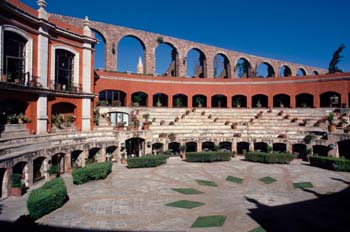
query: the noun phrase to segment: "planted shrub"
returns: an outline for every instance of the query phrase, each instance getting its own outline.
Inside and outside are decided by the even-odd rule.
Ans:
[[[186,161],[191,162],[208,162],[223,161],[227,161],[231,160],[232,154],[231,152],[215,151],[213,152],[187,152],[186,155]]]
[[[51,175],[59,173],[58,172],[58,165],[51,165],[48,171],[48,173]]]
[[[339,171],[343,171],[350,172],[350,160],[345,158],[326,157],[316,156],[311,156],[309,157],[310,163],[310,165],[313,166],[331,170]]]
[[[292,154],[288,153],[275,153],[255,152],[248,152],[245,157],[248,161],[264,163],[269,163],[288,164],[292,161],[294,157]]]
[[[148,156],[136,157],[128,158],[127,160],[127,164],[128,168],[140,168],[155,167],[166,163],[168,156],[164,155],[159,155],[155,156]]]
[[[31,218],[35,220],[51,212],[56,209],[61,207],[68,199],[67,190],[64,182],[62,178],[56,178],[46,183],[41,187],[32,191],[29,196],[27,203],[27,207]]]
[[[12,183],[11,187],[16,188],[18,188],[22,186],[21,179],[22,175],[18,173],[13,173],[12,176]]]
[[[82,168],[80,168],[73,170],[72,174],[73,178],[73,183],[76,184],[82,184],[88,181],[93,180],[103,179],[107,177],[109,173],[111,173],[112,166],[112,162],[103,162],[101,163],[97,163],[89,164]]]

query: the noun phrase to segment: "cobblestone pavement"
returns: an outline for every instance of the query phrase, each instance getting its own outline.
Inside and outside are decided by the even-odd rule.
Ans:
[[[38,220],[38,223],[71,228],[118,230],[150,231],[248,231],[260,226],[246,213],[257,206],[251,201],[247,201],[247,198],[254,199],[260,203],[269,206],[282,205],[316,198],[315,194],[294,188],[293,182],[309,181],[314,185],[313,191],[322,194],[339,191],[347,187],[346,183],[337,180],[350,181],[350,173],[335,172],[312,167],[295,160],[291,165],[267,165],[243,161],[236,158],[229,162],[205,163],[186,163],[177,158],[170,158],[167,164],[156,168],[142,169],[128,169],[124,166],[114,164],[112,173],[104,180],[88,183],[78,186],[74,186],[69,175],[64,176],[70,199],[63,207]],[[227,217],[223,227],[199,228],[201,229],[191,228],[192,223],[200,216],[208,216],[211,215],[223,215]],[[191,209],[186,209],[171,207],[164,205],[179,200],[189,200],[202,202],[206,205]],[[172,188],[193,188],[202,192],[204,194],[186,195],[173,191]],[[214,181],[219,187],[204,186],[197,183],[197,179]],[[242,184],[230,182],[225,180],[228,175],[245,179]],[[259,178],[269,176],[277,180],[271,184],[262,183]]]

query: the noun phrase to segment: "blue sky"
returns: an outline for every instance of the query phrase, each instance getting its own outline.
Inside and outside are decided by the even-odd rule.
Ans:
[[[263,1],[209,0],[194,1],[184,0],[171,1],[163,0],[140,0],[118,1],[103,0],[91,2],[84,0],[48,0],[47,11],[82,18],[86,15],[92,20],[158,33],[250,54],[324,68],[327,68],[333,53],[342,42],[346,47],[342,54],[344,57],[338,66],[345,71],[350,71],[350,60],[349,56],[350,46],[350,1],[340,0],[278,0]],[[127,56],[134,54],[127,49],[133,45],[126,40],[124,47],[125,53],[124,63],[122,69],[126,70],[135,68],[139,54],[132,57]],[[33,8],[38,8],[34,0],[22,0]],[[161,49],[163,54],[170,51],[166,49]],[[98,63],[97,67],[104,65]]]

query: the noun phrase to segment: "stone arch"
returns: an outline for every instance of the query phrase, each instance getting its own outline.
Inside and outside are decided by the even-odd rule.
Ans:
[[[168,95],[164,93],[157,93],[153,95],[153,104],[154,108],[155,106],[160,107],[168,107]]]
[[[12,173],[15,174],[21,174],[22,176],[22,180],[24,179],[25,186],[28,187],[29,187],[29,182],[30,182],[29,178],[28,167],[28,162],[26,161],[18,161],[12,168]]]
[[[290,106],[290,96],[286,94],[278,94],[273,96],[273,107],[285,107],[289,108]]]
[[[296,73],[296,76],[306,76],[307,74],[306,69],[305,69],[301,67],[299,68],[298,69]]]
[[[160,42],[156,48],[155,53],[156,74],[157,73],[161,76],[173,76],[171,77],[179,76],[179,55],[178,51],[173,44],[172,44],[168,42],[161,42],[161,44]],[[159,49],[162,54],[162,59],[159,59],[159,54],[158,56]],[[165,50],[165,46],[166,46],[172,50],[168,51],[162,51]],[[160,71],[160,66],[165,66],[166,68],[161,70]],[[163,54],[167,52],[171,54]],[[168,64],[164,63],[168,61]],[[169,59],[170,56],[170,63],[168,59]],[[161,71],[161,73],[158,72]]]
[[[155,154],[163,153],[164,151],[164,144],[162,143],[156,142],[158,143],[153,143],[152,146],[152,153]]]
[[[117,71],[122,72],[129,72],[134,73],[145,74],[146,60],[146,46],[142,39],[137,36],[138,35],[130,34],[125,34],[127,35],[123,35],[117,42],[116,61],[117,68],[116,66]],[[140,47],[135,49],[137,50],[140,48],[142,49],[142,54],[138,53],[139,54],[132,54],[136,56],[135,59],[131,59],[130,57],[126,59],[123,58],[124,55],[129,54],[135,52],[135,51],[131,52],[131,51],[124,48],[123,41],[126,41],[126,43],[133,43],[138,42],[138,45],[135,44],[131,46],[140,46]],[[138,72],[137,67],[137,63],[138,65],[139,58],[141,58],[142,65],[141,72]],[[131,64],[125,64],[121,62],[126,62],[131,60],[135,63]]]
[[[144,92],[140,91],[132,93],[131,97],[132,101],[132,106],[138,107],[139,106],[147,106],[148,104],[148,94]]]
[[[214,74],[214,78],[222,78],[224,79],[231,78],[231,64],[228,58],[225,54],[221,53],[217,53],[214,57],[213,62]]]
[[[115,145],[110,145],[106,147],[106,160],[108,161],[112,161],[117,159],[117,148],[119,148]]]
[[[257,77],[267,78],[270,77],[275,77],[275,71],[273,67],[269,62],[265,61],[261,62],[257,65],[256,74]]]
[[[51,161],[51,165],[57,165],[59,173],[61,174],[64,173],[67,168],[66,167],[67,163],[66,165],[66,158],[65,160],[66,154],[62,152],[59,152],[57,153],[53,155],[52,154]]]
[[[101,149],[100,147],[93,147],[89,149],[88,153],[88,157],[87,158],[89,159],[87,159],[89,163],[93,163],[98,162],[99,158],[98,155],[99,157],[99,151],[100,153]]]
[[[238,78],[248,78],[254,76],[252,66],[250,61],[249,58],[241,57],[240,57],[236,60],[235,65],[235,77]]]
[[[207,107],[207,98],[206,96],[201,94],[196,94],[198,95],[194,95],[192,98],[192,101],[193,107]]]
[[[219,143],[219,149],[222,150],[232,151],[232,143],[227,141],[223,141]]]
[[[314,105],[314,96],[312,94],[306,93],[301,93],[297,95],[296,96],[296,107],[313,107]]]
[[[247,142],[243,141],[239,142],[237,142],[237,154],[247,154],[245,153],[249,151],[249,145],[251,145]]]
[[[99,101],[95,104],[98,106],[126,106],[126,94],[124,91],[118,90],[111,90],[107,89],[99,92]]]
[[[299,143],[297,144],[293,144],[292,147],[292,153],[298,157],[299,158],[305,160],[307,160],[307,146],[305,144],[301,144]]]
[[[327,146],[321,145],[315,145],[311,148],[313,148],[313,154],[315,155],[317,154],[319,156],[328,156],[328,154],[329,148]]]
[[[339,153],[339,157],[344,157],[348,159],[350,159],[350,154],[349,150],[350,146],[350,140],[341,140],[343,141],[339,141],[338,144]]]
[[[319,75],[319,72],[315,70],[313,70],[311,74],[311,75],[315,75],[313,76]]]
[[[170,142],[168,145],[169,152],[173,155],[179,155],[180,153],[180,143],[178,142]]]
[[[45,173],[47,172],[47,168],[45,164],[46,161],[47,163],[46,157],[40,156],[33,159],[33,181],[34,183],[44,178],[45,178]]]
[[[83,154],[83,150],[82,150],[76,149],[78,150],[73,150],[71,153],[71,166],[73,169],[82,167],[83,163],[83,158],[84,160]]]
[[[221,94],[216,94],[218,95],[213,95],[211,98],[212,106],[210,107],[217,108],[227,108],[227,98],[226,96]]]
[[[107,55],[106,39],[103,33],[102,33],[98,30],[93,28],[89,28],[95,33],[95,38],[98,39],[98,44],[93,44],[94,54],[94,59],[95,69],[99,69],[101,68],[105,70],[107,69],[106,66]],[[101,55],[101,51],[103,52]],[[100,58],[103,57],[103,59]]]
[[[287,145],[284,143],[273,143],[273,151],[278,152],[286,152],[287,150]]]
[[[268,148],[268,144],[264,142],[255,142],[254,145],[254,151],[256,151],[267,152]]]
[[[192,48],[188,50],[187,55],[186,61],[187,71],[187,76],[194,78],[207,78],[207,59],[203,51],[198,48]]]
[[[341,94],[337,93],[339,92],[332,91],[328,91],[320,94],[320,107],[341,107]]]
[[[232,107],[240,108],[243,107],[241,108],[246,108],[247,106],[247,97],[244,95],[238,94],[240,95],[236,95],[232,96]]]
[[[287,77],[292,76],[292,71],[289,66],[285,65],[282,65],[280,68],[280,77]]]
[[[188,97],[186,95],[182,94],[177,94],[172,97],[173,99],[173,107],[187,107],[188,105]]]
[[[215,147],[215,146],[214,142],[210,141],[206,141],[202,143],[202,150],[205,151],[214,151]]]
[[[197,143],[195,142],[187,142],[186,145],[186,152],[197,152]]]
[[[253,108],[268,107],[268,96],[263,94],[255,94],[257,95],[252,96],[252,106]]]
[[[145,139],[140,137],[135,137],[125,140],[126,148],[126,152],[128,157],[137,157],[144,156],[145,154]]]

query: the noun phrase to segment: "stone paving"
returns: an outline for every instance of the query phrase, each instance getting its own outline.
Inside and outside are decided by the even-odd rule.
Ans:
[[[289,165],[269,165],[247,162],[235,158],[229,162],[205,163],[186,163],[177,158],[170,158],[167,164],[156,168],[142,169],[128,169],[124,166],[114,164],[112,173],[104,180],[88,183],[78,186],[74,186],[69,175],[64,176],[70,199],[63,207],[38,220],[38,223],[71,228],[144,231],[241,231],[245,232],[260,226],[248,215],[249,209],[257,207],[254,203],[247,201],[245,197],[253,199],[267,206],[274,206],[312,199],[316,198],[315,194],[294,188],[292,182],[312,182],[314,191],[321,194],[339,191],[349,186],[345,183],[335,179],[350,181],[350,173],[335,172],[312,167],[303,164],[299,161],[294,161]],[[190,228],[194,221],[200,216],[209,216],[212,215],[223,215],[227,217],[223,227],[199,228]],[[167,203],[183,200],[202,202],[203,206],[187,209],[166,206]],[[175,191],[171,188],[192,188],[203,192],[203,194],[185,195]],[[219,187],[199,185],[195,180],[203,180],[214,181]],[[236,183],[225,180],[228,175],[244,179],[242,184]],[[2,218],[9,214],[10,207],[6,208],[6,204],[11,204],[11,198],[3,202],[4,206]],[[270,184],[265,184],[258,179],[268,176],[278,180]]]

